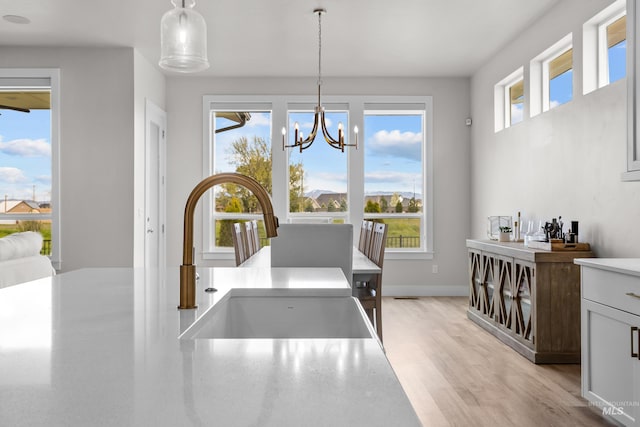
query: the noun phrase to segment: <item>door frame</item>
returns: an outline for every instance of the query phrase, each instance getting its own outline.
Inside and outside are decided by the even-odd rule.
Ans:
[[[158,187],[158,200],[159,212],[157,212],[159,226],[157,232],[159,233],[158,244],[159,267],[162,271],[166,265],[166,229],[165,225],[166,219],[166,123],[167,121],[166,112],[154,103],[147,99],[145,102],[145,176],[144,189],[145,193],[144,216],[144,265],[146,269],[149,264],[149,247],[147,236],[147,220],[152,212],[150,192],[150,184],[152,177],[150,176],[151,153],[151,144],[155,142],[151,140],[151,124],[157,125],[159,129],[158,154],[158,172],[159,178]]]

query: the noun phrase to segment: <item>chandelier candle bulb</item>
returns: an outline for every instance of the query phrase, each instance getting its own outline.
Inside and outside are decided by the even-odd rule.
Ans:
[[[282,148],[284,151],[285,147],[286,131],[286,128],[283,126],[281,130],[282,136]]]

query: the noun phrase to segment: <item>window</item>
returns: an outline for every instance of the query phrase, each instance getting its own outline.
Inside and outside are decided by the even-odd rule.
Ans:
[[[618,18],[610,24],[603,27],[603,31],[607,37],[602,37],[603,43],[606,39],[605,48],[608,54],[604,55],[603,66],[605,70],[602,74],[608,78],[601,86],[614,82],[626,76],[626,15]]]
[[[302,152],[294,148],[289,150],[289,217],[292,222],[344,222],[348,215],[347,163],[348,159],[348,152],[344,153],[328,145],[324,140],[320,128],[311,147]],[[290,106],[288,113],[288,134],[293,138],[295,125],[297,122],[303,139],[308,136],[313,126],[314,113],[312,108],[298,109],[294,106]],[[325,115],[327,128],[330,135],[338,139],[338,124],[342,123],[344,129],[349,129],[348,112],[344,110],[331,110],[325,105]],[[345,132],[345,143],[349,143],[349,132]]]
[[[523,67],[520,68],[502,80],[495,86],[494,91],[495,97],[494,101],[495,115],[495,130],[496,132],[521,122],[524,115],[524,84]]]
[[[255,178],[271,195],[272,189],[271,124],[271,113],[269,105],[249,105],[227,106],[215,106],[210,112],[212,157],[213,173],[236,172]],[[209,227],[208,251],[224,250],[229,251],[233,248],[232,227],[233,222],[243,222],[254,219],[258,220],[261,246],[268,244],[261,215],[262,211],[255,197],[246,188],[233,184],[221,184],[213,188],[213,200],[206,204],[211,213],[211,221]]]
[[[564,103],[568,102],[572,99],[573,85],[573,50],[570,48],[561,54],[545,63],[546,76],[544,90],[544,110],[546,111]]]
[[[532,117],[542,112],[547,111],[572,100],[573,96],[573,61],[572,34],[569,34],[539,55],[531,61],[531,74],[530,78],[531,90],[530,113]]]
[[[239,172],[256,178],[271,194],[275,213],[281,222],[328,222],[357,224],[356,233],[363,218],[375,219],[389,224],[387,248],[390,258],[428,258],[432,249],[432,183],[431,177],[432,101],[430,97],[398,97],[334,96],[326,97],[323,103],[329,133],[336,139],[338,123],[342,123],[345,133],[345,143],[354,143],[353,124],[360,128],[359,149],[346,148],[344,153],[329,146],[319,131],[311,147],[301,152],[293,147],[283,150],[282,145],[292,143],[296,121],[304,137],[308,136],[313,121],[314,101],[310,97],[274,95],[270,96],[205,96],[203,100],[204,136],[204,165],[205,176],[221,172]],[[229,223],[262,218],[259,208],[250,195],[236,186],[219,185],[203,196],[204,221],[203,254],[204,259],[232,259],[232,241],[224,236]],[[284,141],[281,133],[282,124],[288,128]]]
[[[364,218],[386,223],[388,227],[387,248],[396,250],[419,249],[423,247],[424,242],[422,238],[426,234],[424,228],[424,169],[423,165],[425,141],[425,108],[420,110],[404,111],[365,110],[364,119]]]
[[[626,76],[626,0],[616,0],[583,25],[583,93],[586,94],[616,81]]]
[[[60,237],[58,174],[58,88],[59,74],[58,70],[2,69],[0,75],[0,236],[22,231],[36,231],[42,234],[44,242],[41,253],[50,257],[55,268],[60,268]]]

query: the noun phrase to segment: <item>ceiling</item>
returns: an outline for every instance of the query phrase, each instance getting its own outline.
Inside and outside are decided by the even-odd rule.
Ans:
[[[318,33],[317,16],[312,13],[315,7],[324,7],[327,11],[322,20],[322,71],[324,76],[405,77],[451,76],[469,76],[498,50],[561,0],[400,0],[395,2],[378,0],[198,0],[195,7],[204,17],[208,27],[208,50],[211,67],[199,75],[222,76],[316,76],[318,58],[317,45]],[[19,15],[30,19],[30,24],[17,24],[0,18],[0,46],[122,46],[135,47],[155,65],[159,59],[159,25],[162,14],[173,7],[169,0],[0,0],[0,15]]]

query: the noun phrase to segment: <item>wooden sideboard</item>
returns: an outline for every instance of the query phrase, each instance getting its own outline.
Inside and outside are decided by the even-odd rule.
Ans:
[[[521,243],[484,240],[467,240],[469,276],[469,307],[467,313],[470,319],[534,363],[580,363],[580,268],[572,261],[577,258],[589,258],[594,256],[591,251],[551,251],[527,248]]]

